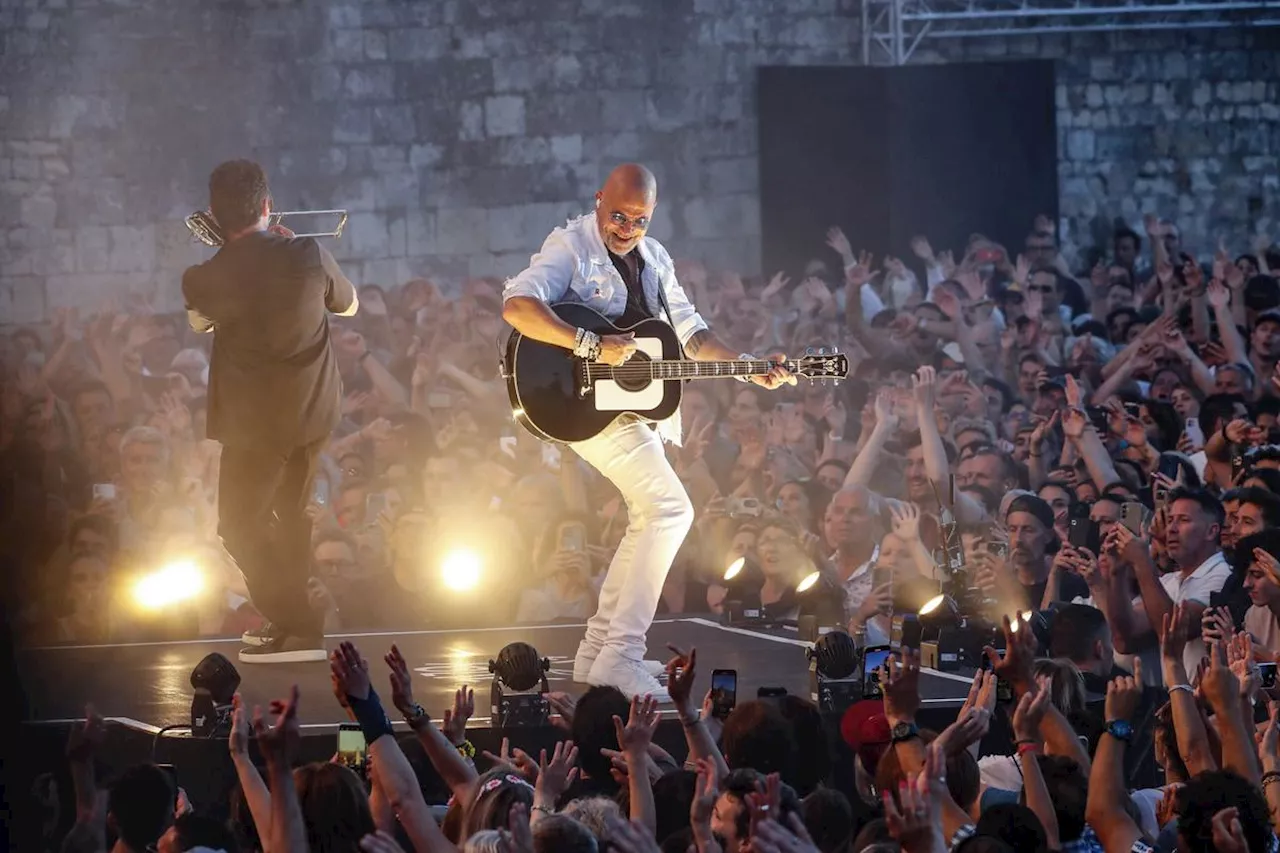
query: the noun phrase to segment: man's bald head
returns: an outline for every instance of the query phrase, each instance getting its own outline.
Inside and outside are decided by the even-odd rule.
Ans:
[[[657,182],[653,174],[642,165],[630,163],[618,166],[611,172],[600,191],[596,194],[597,204],[596,218],[602,238],[610,252],[619,255],[626,255],[644,238],[657,200]]]
[[[618,165],[609,175],[602,190],[602,194],[617,193],[621,196],[647,201],[656,201],[657,191],[657,182],[652,172],[642,165],[633,163]]]

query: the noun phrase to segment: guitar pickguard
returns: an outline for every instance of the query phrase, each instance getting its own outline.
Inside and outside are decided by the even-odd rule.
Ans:
[[[629,411],[642,414],[657,408],[663,402],[665,395],[665,383],[659,380],[650,382],[647,386],[637,390],[628,390],[615,381],[610,379],[596,381],[591,399],[595,410],[601,412],[616,412]],[[662,340],[655,338],[636,337],[637,350],[658,361],[663,358]],[[636,363],[633,356],[632,364]]]

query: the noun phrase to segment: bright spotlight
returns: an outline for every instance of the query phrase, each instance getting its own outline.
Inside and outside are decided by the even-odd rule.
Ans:
[[[138,580],[134,587],[134,599],[140,607],[153,610],[164,608],[196,597],[204,590],[204,577],[197,564],[192,560],[180,560],[168,564],[157,571],[145,576]]]
[[[796,589],[796,593],[804,593],[813,587],[820,579],[820,572],[814,571],[801,580]]]
[[[480,576],[482,561],[479,555],[470,550],[460,549],[449,553],[443,561],[441,571],[444,584],[450,590],[464,592],[474,589],[478,584]]]
[[[742,571],[746,563],[745,557],[739,557],[729,565],[723,577],[725,581],[730,581],[737,577]]]
[[[928,600],[919,610],[919,615],[924,616],[928,615],[938,608],[946,598],[946,594],[939,594]]]

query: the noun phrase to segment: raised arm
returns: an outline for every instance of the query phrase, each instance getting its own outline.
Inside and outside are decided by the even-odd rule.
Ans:
[[[927,365],[920,368],[912,378],[913,391],[916,403],[921,441],[927,476],[934,484],[945,484],[949,482],[951,472],[942,438],[937,426],[935,410],[936,370]],[[954,510],[957,521],[964,523],[983,522],[987,518],[986,509],[965,492],[956,491]]]
[[[1124,781],[1123,758],[1132,730],[1132,722],[1142,694],[1141,663],[1135,663],[1134,677],[1119,677],[1109,684],[1105,704],[1105,714],[1108,726],[1098,745],[1088,784],[1086,810],[1086,821],[1098,835],[1104,851],[1130,851],[1142,837],[1140,829],[1124,809],[1129,794]]]
[[[1168,692],[1178,751],[1189,773],[1193,776],[1207,770],[1215,770],[1219,768],[1210,747],[1204,723],[1185,669],[1184,652],[1188,636],[1187,625],[1189,617],[1185,607],[1180,605],[1171,613],[1166,615],[1161,623],[1160,644],[1164,683]]]
[[[667,664],[668,690],[684,729],[688,750],[688,762],[704,761],[715,769],[716,782],[728,775],[729,769],[702,714],[693,697],[693,689],[696,678],[696,649],[692,648],[686,653],[673,646],[668,646],[675,656]]]
[[[467,795],[478,776],[474,763],[462,755],[459,750],[465,743],[465,725],[474,710],[474,694],[465,684],[456,692],[453,709],[445,714],[444,727],[449,730],[448,735],[434,724],[425,710],[414,700],[409,667],[394,643],[384,659],[389,668],[393,704],[404,717],[422,745],[430,761],[455,796],[462,797]]]
[[[351,642],[344,642],[331,654],[331,669],[368,743],[380,786],[416,849],[428,853],[453,853],[457,849],[444,836],[424,800],[414,772],[395,737],[394,732],[378,695],[371,686],[368,664]]]

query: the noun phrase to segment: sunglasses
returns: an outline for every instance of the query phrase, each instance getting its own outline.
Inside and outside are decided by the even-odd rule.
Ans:
[[[632,226],[637,230],[645,231],[650,223],[650,218],[646,216],[640,216],[633,219],[620,212],[613,212],[610,216],[611,221],[620,227]]]

